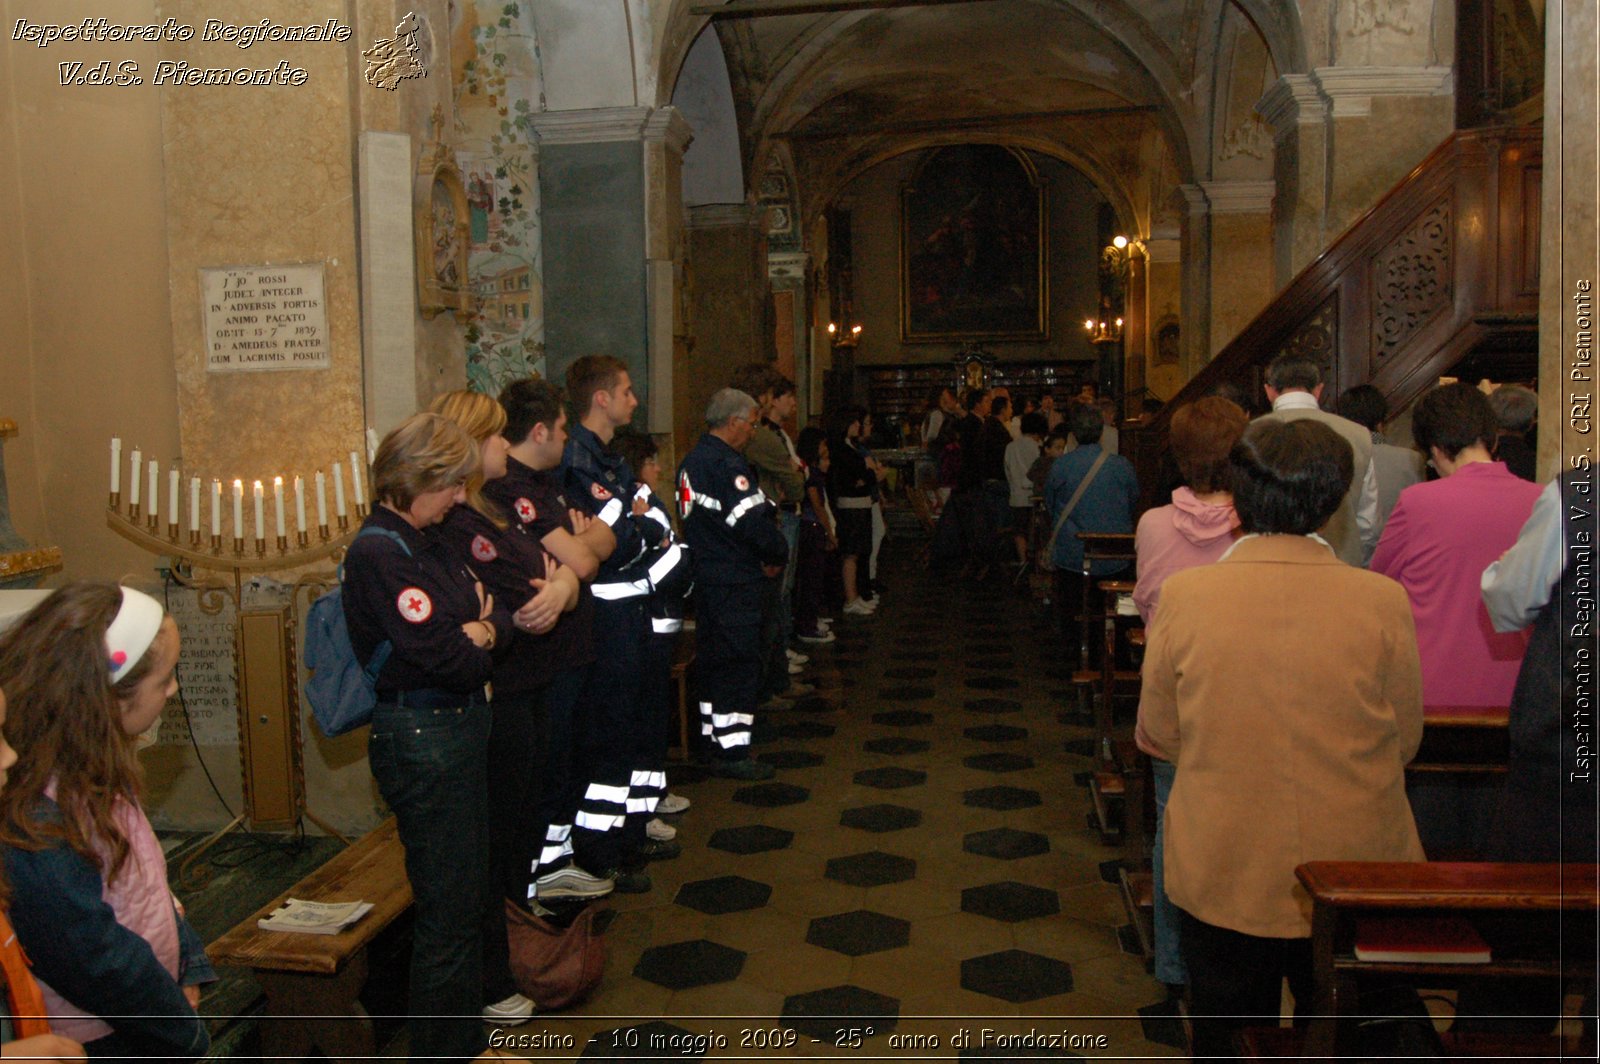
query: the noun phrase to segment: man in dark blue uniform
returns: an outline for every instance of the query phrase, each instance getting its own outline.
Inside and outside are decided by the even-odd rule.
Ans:
[[[631,507],[634,473],[623,458],[607,449],[617,430],[630,423],[638,404],[625,363],[609,355],[590,355],[574,361],[567,373],[567,397],[579,419],[571,428],[563,456],[562,473],[568,494],[582,498],[616,539],[616,548],[602,563],[591,589],[595,600],[595,657],[586,687],[588,703],[580,740],[590,776],[577,812],[577,847],[602,869],[622,871],[648,860],[676,857],[681,850],[676,841],[646,838],[645,828],[664,789],[664,776],[649,769],[658,728],[641,693],[645,649],[651,633],[649,564],[665,536],[660,526]]]
[[[705,414],[708,430],[686,457],[678,472],[678,500],[684,533],[694,560],[696,591],[696,653],[692,677],[699,707],[702,737],[710,743],[714,771],[726,777],[748,780],[772,778],[772,766],[749,759],[753,714],[759,698],[763,590],[767,580],[783,572],[788,546],[777,524],[774,505],[757,487],[755,474],[742,455],[757,423],[757,403],[748,394],[728,387],[713,395]]]

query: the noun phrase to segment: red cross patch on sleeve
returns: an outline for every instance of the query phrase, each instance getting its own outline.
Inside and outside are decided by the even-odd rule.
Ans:
[[[746,491],[750,488],[750,483],[747,477],[743,475],[736,475],[734,482],[736,488],[741,491]]]
[[[484,535],[475,535],[471,544],[471,555],[480,562],[491,562],[497,559],[498,553],[494,545]]]
[[[534,505],[529,499],[524,497],[516,500],[514,509],[520,521],[525,524],[533,523],[537,515]]]
[[[402,617],[412,623],[423,623],[431,617],[433,610],[433,605],[427,593],[419,588],[409,587],[401,592],[397,600],[397,606]]]
[[[680,477],[678,489],[678,500],[682,516],[687,517],[693,509],[693,489],[688,475],[685,471]]]
[[[595,499],[602,501],[608,500],[612,498],[612,493],[598,482],[591,483],[591,492]]]

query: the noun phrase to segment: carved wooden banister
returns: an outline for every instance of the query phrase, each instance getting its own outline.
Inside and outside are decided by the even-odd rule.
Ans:
[[[1254,414],[1266,410],[1260,377],[1266,364],[1282,350],[1300,350],[1320,358],[1325,370],[1324,407],[1331,407],[1343,390],[1368,382],[1386,393],[1392,410],[1402,409],[1469,353],[1525,352],[1536,347],[1539,274],[1539,229],[1542,129],[1537,125],[1459,131],[1447,139],[1301,272],[1146,425],[1123,428],[1122,449],[1137,465],[1146,506],[1164,503],[1157,495],[1167,478],[1161,465],[1172,411],[1229,383],[1245,396]]]

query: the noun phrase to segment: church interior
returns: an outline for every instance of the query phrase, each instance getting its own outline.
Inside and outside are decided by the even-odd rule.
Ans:
[[[1409,445],[1411,406],[1442,380],[1527,385],[1539,396],[1533,443],[1541,485],[1592,453],[1585,297],[1596,263],[1594,4],[1514,0],[160,0],[0,0],[0,625],[70,580],[117,580],[160,598],[184,634],[179,689],[142,761],[145,809],[168,849],[173,884],[209,943],[389,816],[368,764],[365,730],[327,739],[299,697],[301,624],[371,505],[369,465],[379,437],[447,391],[496,393],[531,374],[559,383],[585,354],[621,359],[668,478],[701,436],[707,402],[750,362],[766,363],[795,385],[794,434],[853,404],[871,410],[887,451],[916,448],[930,390],[1005,386],[1013,396],[1107,396],[1145,508],[1163,504],[1172,411],[1223,388],[1259,416],[1268,361],[1293,351],[1322,365],[1325,409],[1347,388],[1372,384],[1389,402],[1388,442]],[[1026,580],[970,581],[926,564],[929,537],[906,464],[892,484],[881,617],[844,618],[801,675],[816,692],[756,721],[755,747],[777,780],[750,787],[674,761],[667,775],[694,806],[675,821],[683,856],[651,865],[654,890],[607,900],[607,972],[590,999],[505,1032],[504,1052],[533,1059],[651,1055],[1184,1056],[1183,1010],[1149,968],[1144,784],[1106,754],[1132,730],[1110,673],[1087,680]],[[239,965],[202,1004],[217,1056],[257,1052],[264,985]],[[366,957],[379,1046],[403,1046],[403,953]]]

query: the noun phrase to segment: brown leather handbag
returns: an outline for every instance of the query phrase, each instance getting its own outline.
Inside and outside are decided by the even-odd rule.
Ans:
[[[599,984],[605,968],[606,948],[603,938],[595,931],[594,922],[599,909],[586,905],[566,927],[530,913],[507,900],[506,915],[511,974],[518,990],[542,1010],[561,1008],[584,1001]]]

